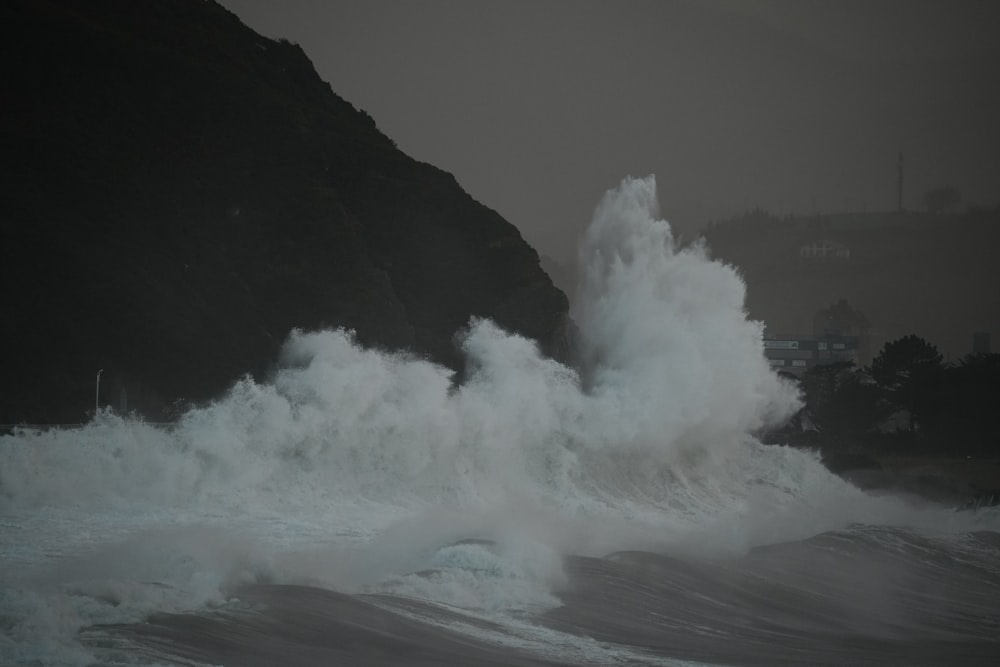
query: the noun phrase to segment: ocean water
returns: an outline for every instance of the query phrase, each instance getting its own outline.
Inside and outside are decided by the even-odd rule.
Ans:
[[[534,343],[475,319],[459,337],[471,371],[459,387],[447,370],[419,358],[361,348],[346,331],[293,332],[284,346],[277,373],[265,383],[242,380],[216,402],[189,411],[169,429],[105,412],[80,429],[24,430],[0,438],[0,664],[5,665],[805,665],[1000,665],[1000,510],[962,511],[909,498],[867,494],[826,471],[812,453],[758,443],[752,434],[789,416],[799,407],[796,392],[769,369],[761,351],[761,324],[746,320],[741,277],[699,247],[678,248],[658,210],[655,180],[628,179],[601,200],[580,250],[585,272],[574,317],[583,332],[579,365],[575,370],[540,356]]]

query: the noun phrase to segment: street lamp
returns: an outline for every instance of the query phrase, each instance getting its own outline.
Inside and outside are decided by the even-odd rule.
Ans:
[[[95,420],[97,416],[99,409],[99,402],[100,380],[103,369],[101,369],[97,372],[96,381],[95,404]]]

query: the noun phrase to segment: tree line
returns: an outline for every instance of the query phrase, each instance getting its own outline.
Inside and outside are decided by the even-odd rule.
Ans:
[[[784,431],[793,443],[806,442],[829,448],[857,449],[955,456],[1000,456],[1000,354],[974,353],[952,363],[945,363],[936,346],[915,335],[909,335],[885,344],[869,367],[858,367],[851,361],[811,367],[799,380],[804,406]]]

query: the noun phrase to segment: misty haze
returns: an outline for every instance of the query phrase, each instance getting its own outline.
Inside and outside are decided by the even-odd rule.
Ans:
[[[3,389],[0,395],[0,665],[171,665],[992,665],[1000,663],[1000,294],[1000,93],[996,83],[998,4],[972,1],[664,0],[498,2],[494,0],[147,0],[9,0],[0,7],[2,62]]]

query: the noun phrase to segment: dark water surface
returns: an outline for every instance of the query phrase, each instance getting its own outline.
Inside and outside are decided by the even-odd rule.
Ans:
[[[615,553],[603,558],[567,557],[568,583],[557,593],[562,605],[518,620],[620,649],[618,664],[670,664],[674,661],[735,665],[1000,665],[1000,533],[984,532],[942,541],[901,530],[861,526],[800,541],[758,548],[736,560],[696,561],[637,551]],[[176,660],[225,665],[513,665],[600,664],[609,653],[561,655],[559,646],[524,645],[504,623],[482,620],[454,608],[388,595],[348,595],[305,586],[253,585],[242,588],[231,603],[219,611],[198,615],[158,615],[141,624],[89,628],[80,637],[100,655],[120,653],[168,662]]]

